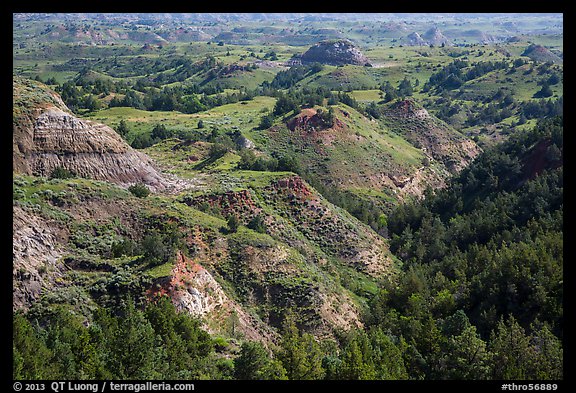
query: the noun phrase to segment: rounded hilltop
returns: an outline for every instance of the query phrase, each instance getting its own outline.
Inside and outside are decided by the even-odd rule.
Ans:
[[[299,60],[304,64],[317,62],[323,64],[339,66],[349,64],[354,65],[369,66],[371,65],[369,61],[355,45],[349,39],[332,39],[321,41],[309,48],[306,52],[301,55]]]
[[[530,44],[520,56],[526,56],[536,62],[543,63],[550,62],[556,64],[563,64],[563,59],[559,56],[544,46],[535,44]]]

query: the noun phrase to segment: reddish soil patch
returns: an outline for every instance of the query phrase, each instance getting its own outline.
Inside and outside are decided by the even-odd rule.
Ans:
[[[524,160],[523,173],[524,171],[524,178],[522,182],[533,179],[546,169],[552,169],[560,167],[563,161],[562,160],[551,162],[547,159],[546,154],[551,143],[551,140],[545,139],[537,143],[532,150],[532,151]]]

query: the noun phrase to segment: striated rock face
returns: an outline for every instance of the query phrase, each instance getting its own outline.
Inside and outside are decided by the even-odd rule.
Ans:
[[[427,45],[427,42],[416,32],[412,32],[406,37],[407,41],[407,44],[413,46],[423,46]]]
[[[446,45],[452,45],[452,42],[445,36],[442,33],[437,27],[433,27],[421,35],[417,32],[413,32],[409,34],[404,38],[402,40],[403,43],[410,46],[428,46],[430,45],[439,46],[443,44]]]
[[[347,64],[358,65],[370,65],[369,61],[351,41],[342,39],[337,40],[332,40],[322,41],[313,46],[304,53],[300,59],[302,63],[311,63],[318,62],[323,64],[336,65],[343,65]]]
[[[55,279],[60,276],[61,264],[59,260],[63,253],[63,249],[60,243],[62,236],[58,226],[42,217],[23,210],[15,205],[13,210],[13,310],[27,308],[39,298],[44,289],[52,286]],[[46,274],[49,270],[51,274]]]
[[[118,134],[110,134],[107,126],[100,124],[81,120],[58,108],[48,108],[35,119],[33,140],[36,153],[46,153],[55,152],[67,154],[74,154],[90,152],[97,153],[124,153],[128,150],[128,146],[124,142]]]
[[[105,125],[77,118],[69,110],[57,95],[49,90],[46,86],[36,82],[19,79],[14,79],[13,146],[13,171],[47,177],[55,168],[60,167],[70,170],[82,177],[108,181],[122,185],[128,185],[141,182],[147,184],[152,190],[165,190],[173,186],[157,169],[149,157],[133,149],[112,129]]]

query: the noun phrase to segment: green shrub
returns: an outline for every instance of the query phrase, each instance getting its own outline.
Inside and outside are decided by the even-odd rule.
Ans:
[[[230,233],[234,233],[237,232],[238,228],[240,225],[240,223],[238,219],[235,215],[230,215],[227,221],[229,234]]]
[[[55,178],[60,179],[67,179],[75,177],[76,175],[75,173],[67,169],[60,166],[54,169],[49,176],[51,180]]]
[[[266,233],[266,224],[263,217],[261,215],[257,215],[248,223],[247,227],[257,232],[262,233]]]
[[[147,186],[141,183],[137,183],[129,187],[128,190],[135,196],[139,198],[143,198],[147,197],[150,193],[150,191]]]

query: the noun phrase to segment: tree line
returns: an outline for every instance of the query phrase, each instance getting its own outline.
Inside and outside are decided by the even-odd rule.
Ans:
[[[494,378],[562,378],[563,221],[562,119],[556,118],[542,121],[531,132],[514,134],[509,140],[486,151],[450,183],[449,187],[429,194],[424,200],[398,206],[388,217],[391,250],[403,261],[403,271],[398,282],[387,284],[379,295],[373,300],[371,312],[377,324],[414,339],[415,347],[427,365],[423,370],[426,377],[445,375],[442,346],[448,344],[441,334],[444,324],[457,316],[466,327],[468,344],[476,342],[470,349],[467,367],[478,367],[473,375]],[[478,360],[483,352],[495,363],[474,364],[471,359]],[[529,164],[535,160],[541,160],[541,167],[536,169]]]

